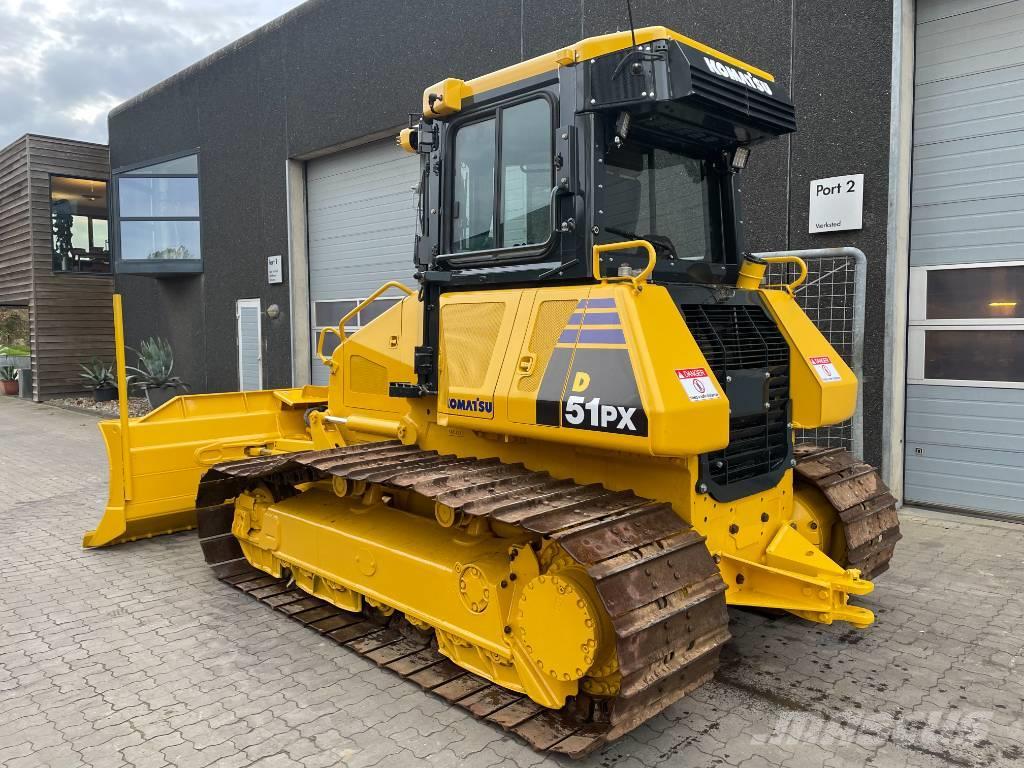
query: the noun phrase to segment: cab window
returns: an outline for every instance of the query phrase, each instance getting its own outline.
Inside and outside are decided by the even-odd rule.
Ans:
[[[551,109],[549,102],[543,99],[535,99],[499,109],[493,117],[464,126],[457,131],[454,142],[454,183],[452,212],[452,252],[458,252],[540,245],[549,237],[549,202],[553,183]]]

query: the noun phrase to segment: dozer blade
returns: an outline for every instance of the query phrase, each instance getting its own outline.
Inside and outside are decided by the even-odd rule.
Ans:
[[[225,461],[312,448],[304,419],[305,409],[326,403],[326,388],[316,387],[294,389],[179,396],[143,417],[127,420],[127,441],[120,420],[103,421],[99,426],[105,442],[110,470],[108,503],[98,527],[84,535],[83,547],[98,547],[193,528],[196,524],[195,500],[200,477],[212,465]]]

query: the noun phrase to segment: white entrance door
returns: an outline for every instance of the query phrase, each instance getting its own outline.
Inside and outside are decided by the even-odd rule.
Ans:
[[[240,299],[236,303],[239,386],[239,391],[259,390],[263,388],[262,362],[261,309],[260,299]]]

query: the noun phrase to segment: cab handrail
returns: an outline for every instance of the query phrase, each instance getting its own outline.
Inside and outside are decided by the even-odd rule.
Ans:
[[[642,291],[642,286],[654,270],[657,258],[655,248],[649,241],[640,239],[621,242],[593,245],[593,260],[592,264],[593,276],[602,283],[617,282],[630,282],[637,292]],[[638,275],[601,275],[601,254],[613,251],[636,249],[643,248],[647,251],[648,261],[644,269]]]
[[[408,296],[412,295],[414,291],[404,284],[397,281],[388,281],[373,292],[370,296],[363,300],[341,318],[337,327],[324,327],[319,333],[316,351],[317,356],[324,365],[330,365],[330,359],[323,354],[323,347],[326,336],[329,332],[339,337],[339,344],[344,342],[348,338],[345,331],[346,323],[359,312],[377,299],[384,293],[390,289],[395,288],[403,292]]]
[[[799,273],[796,279],[792,282],[787,284],[783,283],[777,284],[765,284],[764,289],[781,289],[793,294],[797,288],[807,280],[808,274],[808,268],[806,262],[801,257],[794,255],[782,255],[778,256],[768,256],[762,257],[762,260],[770,264],[791,263],[797,265]]]

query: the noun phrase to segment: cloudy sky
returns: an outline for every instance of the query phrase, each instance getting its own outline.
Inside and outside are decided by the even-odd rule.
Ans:
[[[31,132],[106,143],[106,114],[111,108],[295,6],[301,0],[0,0],[0,148],[27,132]]]

